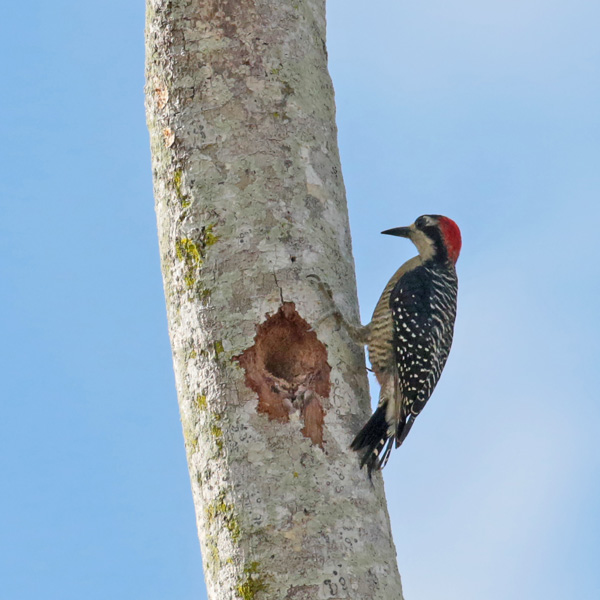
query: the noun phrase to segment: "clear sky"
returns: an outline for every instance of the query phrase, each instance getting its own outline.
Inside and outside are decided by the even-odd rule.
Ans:
[[[389,275],[414,252],[408,241],[379,235],[380,230],[409,223],[422,213],[443,213],[462,227],[464,246],[459,262],[460,296],[454,349],[439,386],[401,451],[394,452],[384,475],[406,599],[483,600],[597,600],[600,588],[600,381],[598,224],[600,220],[600,6],[596,0],[431,0],[424,2],[329,0],[329,63],[336,91],[340,145],[349,203],[361,309],[366,322]],[[101,4],[71,0],[33,0],[4,6],[0,39],[2,62],[0,193],[0,400],[0,600],[203,599],[205,593],[171,364],[157,248],[148,142],[143,104],[143,1],[107,0]]]

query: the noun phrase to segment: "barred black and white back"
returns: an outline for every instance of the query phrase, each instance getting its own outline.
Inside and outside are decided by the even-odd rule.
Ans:
[[[399,379],[399,391],[401,405],[397,410],[399,415],[395,437],[398,445],[403,442],[414,419],[421,411],[435,389],[447,360],[452,343],[456,309],[458,283],[454,265],[434,265],[428,266],[424,265],[409,273],[399,281],[391,296],[391,303],[394,325],[394,343]]]

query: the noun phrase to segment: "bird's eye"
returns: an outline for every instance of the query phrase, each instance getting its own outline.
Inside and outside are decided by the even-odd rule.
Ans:
[[[419,229],[421,229],[427,225],[426,220],[424,216],[420,216],[415,222],[415,226]]]

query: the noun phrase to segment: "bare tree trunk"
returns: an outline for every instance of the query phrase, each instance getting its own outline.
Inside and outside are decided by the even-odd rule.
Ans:
[[[160,249],[178,395],[209,596],[213,600],[352,598],[362,600],[403,598],[380,475],[371,484],[348,445],[368,414],[369,405],[363,353],[332,320],[311,331],[327,303],[310,273],[329,283],[337,301],[351,321],[359,319],[348,218],[336,139],[333,91],[326,64],[324,0],[147,0],[147,112],[151,141]]]

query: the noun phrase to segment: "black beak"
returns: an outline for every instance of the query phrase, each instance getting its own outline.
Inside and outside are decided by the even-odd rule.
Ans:
[[[383,234],[390,235],[407,238],[410,238],[411,232],[411,227],[398,227],[387,230],[380,232]]]

